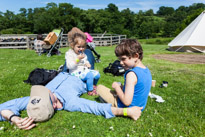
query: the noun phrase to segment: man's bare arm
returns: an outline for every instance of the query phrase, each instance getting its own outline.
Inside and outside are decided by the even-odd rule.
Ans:
[[[15,124],[18,128],[27,130],[31,129],[36,126],[33,122],[35,121],[31,118],[27,118],[29,117],[22,118],[16,115],[14,115],[14,113],[12,111],[8,110],[3,110],[0,112],[3,117],[7,120]]]

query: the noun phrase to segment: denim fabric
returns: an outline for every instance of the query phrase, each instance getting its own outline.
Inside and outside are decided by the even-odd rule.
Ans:
[[[0,111],[5,110],[11,110],[14,114],[19,115],[21,114],[19,112],[26,109],[28,102],[30,97],[22,97],[24,98],[19,98],[8,101],[2,104],[0,104]],[[1,115],[0,113],[0,121],[5,121],[5,120]]]
[[[63,109],[72,112],[77,111],[87,113],[91,113],[97,115],[101,115],[105,117],[106,118],[111,118],[116,116],[112,114],[111,108],[111,104],[101,103],[96,103],[98,102],[88,100],[80,97],[82,94],[87,92],[85,83],[84,83],[78,78],[74,76],[70,76],[68,73],[62,72],[61,72],[51,81],[46,85],[47,88],[53,92],[62,103],[63,104],[63,108],[57,110],[61,110]],[[8,101],[2,104],[0,104],[0,111],[3,110],[10,110],[16,114],[17,115],[19,115],[19,112],[26,109],[28,102],[30,97],[22,97],[24,98],[19,98]],[[5,120],[0,114],[0,121],[5,121]]]
[[[86,89],[86,84],[80,79],[74,76],[69,75],[68,73],[62,72],[61,72],[50,82],[45,86],[52,91],[62,103],[63,105],[63,109],[71,112],[78,111],[86,113],[91,113],[97,115],[102,115],[106,118],[109,118],[114,117],[114,116],[111,110],[111,104],[101,103],[96,103],[98,102],[88,100],[80,97],[82,94],[87,92]]]
[[[93,85],[97,85],[98,80],[99,82],[100,75],[98,72],[96,76],[93,76],[95,75],[91,72],[88,72],[85,77],[86,78],[81,79],[82,81],[86,83],[87,91],[92,91],[93,89]]]
[[[94,69],[95,59],[95,58],[91,50],[90,49],[86,49],[84,52],[87,56],[87,58],[89,62],[91,65],[91,69]]]

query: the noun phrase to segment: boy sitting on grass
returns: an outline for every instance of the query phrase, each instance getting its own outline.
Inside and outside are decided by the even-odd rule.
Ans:
[[[149,92],[151,88],[152,78],[150,71],[142,62],[143,56],[143,50],[140,44],[137,40],[131,39],[128,39],[124,40],[116,47],[115,52],[116,56],[120,59],[120,63],[126,71],[124,75],[124,86],[122,86],[117,82],[113,82],[112,87],[115,91],[114,92],[112,91],[108,88],[100,84],[97,88],[97,92],[100,96],[100,99],[108,103],[112,103],[112,106],[120,108],[124,108],[124,114],[125,116],[127,112],[127,108],[133,107],[134,106],[143,107],[142,111],[145,109]]]

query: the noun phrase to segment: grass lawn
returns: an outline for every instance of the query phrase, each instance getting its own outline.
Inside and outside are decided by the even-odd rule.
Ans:
[[[192,53],[178,53],[166,51],[167,45],[155,45],[143,44],[144,56],[143,63],[151,70],[152,76],[157,82],[156,87],[151,89],[152,93],[162,96],[165,101],[164,103],[158,103],[153,99],[149,98],[148,101],[147,106],[139,120],[135,121],[128,118],[118,117],[110,119],[106,119],[102,116],[96,116],[92,114],[77,112],[58,111],[49,122],[40,123],[33,129],[29,131],[20,130],[8,122],[0,122],[0,127],[4,127],[0,132],[0,136],[73,136],[79,137],[80,136],[94,137],[99,136],[123,136],[121,137],[131,136],[135,137],[140,136],[168,136],[175,137],[184,136],[201,137],[205,135],[205,83],[205,64],[184,64],[162,60],[156,60],[151,56],[155,54],[194,54]],[[64,64],[64,55],[68,48],[61,48],[62,56],[53,56],[49,58],[45,55],[39,56],[32,50],[24,50],[0,49],[0,103],[16,98],[24,96],[29,96],[30,92],[30,85],[24,83],[23,80],[26,80],[31,71],[36,68],[57,69],[60,65]],[[103,73],[103,68],[107,67],[109,63],[113,62],[116,58],[114,54],[114,50],[115,46],[111,47],[97,47],[96,49],[101,55],[101,63],[96,63],[95,68],[100,71],[101,76],[99,83],[111,88],[112,81],[118,81],[123,83],[123,77],[114,77],[111,75]],[[160,88],[159,86],[163,81],[168,81],[169,83],[167,88]],[[85,94],[81,97],[98,101],[98,98],[89,96]],[[21,113],[23,117],[27,116],[26,110]]]

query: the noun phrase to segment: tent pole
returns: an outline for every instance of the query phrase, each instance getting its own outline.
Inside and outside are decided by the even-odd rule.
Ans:
[[[176,52],[182,48],[184,47],[184,45],[180,47],[176,50],[174,51]]]

